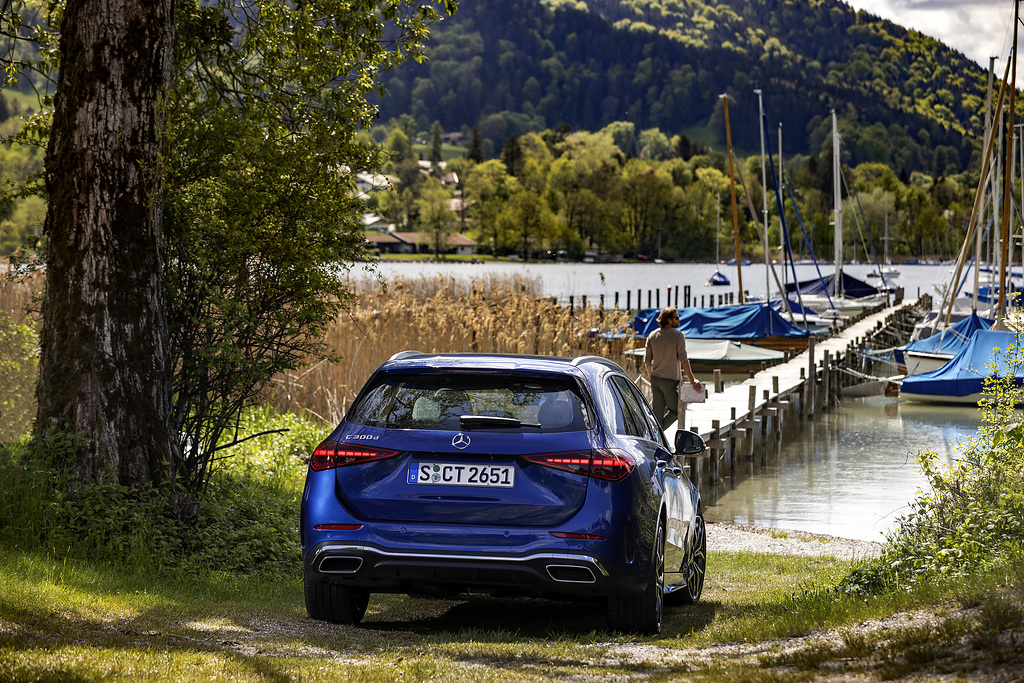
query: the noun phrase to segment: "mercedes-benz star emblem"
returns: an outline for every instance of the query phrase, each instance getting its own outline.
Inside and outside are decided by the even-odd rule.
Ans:
[[[452,443],[453,446],[459,449],[464,449],[469,446],[471,441],[468,436],[460,432],[453,438]]]

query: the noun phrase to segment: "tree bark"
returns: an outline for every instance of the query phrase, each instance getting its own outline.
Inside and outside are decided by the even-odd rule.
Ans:
[[[67,0],[61,31],[61,63],[56,92],[54,117],[46,157],[46,184],[49,202],[45,225],[47,282],[44,297],[36,437],[70,432],[80,446],[58,454],[79,483],[101,482],[137,486],[169,480],[177,439],[172,426],[171,375],[161,252],[160,103],[171,77],[174,32],[173,0]]]

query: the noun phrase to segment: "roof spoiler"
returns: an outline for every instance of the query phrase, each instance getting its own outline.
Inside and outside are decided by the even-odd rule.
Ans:
[[[416,356],[426,355],[424,353],[416,350],[407,350],[396,353],[388,360],[391,361],[400,360]]]

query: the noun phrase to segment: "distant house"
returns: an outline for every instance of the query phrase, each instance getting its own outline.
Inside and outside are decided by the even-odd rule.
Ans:
[[[395,227],[394,223],[389,222],[386,218],[380,216],[375,213],[364,213],[362,220],[364,230],[372,230],[380,232],[393,232]]]
[[[396,232],[391,234],[410,248],[392,253],[412,253],[433,254],[434,234],[424,232]],[[461,255],[473,255],[478,244],[461,233],[454,232],[446,235],[446,248],[445,253]]]
[[[424,175],[436,175],[440,181],[444,186],[459,184],[459,178],[455,172],[446,170],[448,164],[444,161],[438,162],[435,170],[435,165],[429,160],[421,160],[418,161],[420,173]]]
[[[381,253],[413,253],[415,247],[410,245],[402,240],[392,233],[384,233],[373,231],[363,233],[370,250],[376,249]]]

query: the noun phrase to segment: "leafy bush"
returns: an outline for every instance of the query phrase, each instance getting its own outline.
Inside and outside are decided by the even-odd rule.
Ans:
[[[878,560],[852,572],[841,586],[847,590],[867,590],[908,588],[923,581],[943,577],[963,577],[996,564],[1020,562],[1024,555],[1024,424],[1015,408],[1024,401],[1024,389],[1009,378],[986,379],[985,396],[980,407],[985,417],[978,437],[961,442],[961,458],[951,466],[939,467],[935,453],[922,453],[917,457],[929,484],[929,490],[921,494],[890,536],[888,549]],[[1021,348],[1010,349],[1005,375],[1012,376],[1021,363]]]
[[[38,338],[32,328],[14,321],[6,312],[0,309],[0,442],[17,439],[29,429],[34,412],[34,391],[37,373]]]
[[[24,441],[0,446],[0,544],[96,561],[131,571],[164,574],[222,571],[234,574],[277,574],[298,572],[299,558],[298,510],[306,459],[315,445],[319,429],[292,415],[277,415],[257,409],[243,416],[243,429],[271,433],[234,446],[200,498],[191,498],[177,491],[98,485],[72,490],[60,472],[42,463],[53,462],[45,451],[73,448],[74,444]]]

